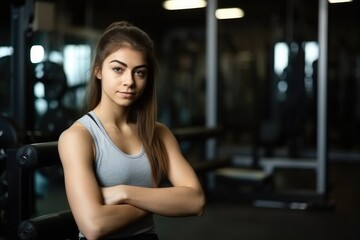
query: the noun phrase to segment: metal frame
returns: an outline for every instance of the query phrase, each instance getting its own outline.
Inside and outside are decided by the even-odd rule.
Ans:
[[[275,167],[296,167],[313,168],[316,172],[316,194],[321,197],[327,197],[327,162],[328,155],[327,136],[327,121],[326,117],[327,113],[327,49],[328,27],[328,4],[327,0],[319,0],[318,27],[318,38],[320,54],[319,53],[318,76],[318,96],[317,105],[318,109],[317,116],[317,152],[316,159],[296,159],[296,161],[287,159],[281,159],[281,161],[275,161],[268,159],[260,159],[260,165],[265,166],[269,171]],[[213,127],[217,125],[217,92],[216,94],[217,81],[217,22],[214,14],[217,6],[217,0],[209,0],[207,8],[207,27],[206,44],[207,54],[206,61],[207,71],[206,98],[206,127]],[[216,144],[215,140],[209,140],[207,144],[207,152],[209,158],[215,155]]]

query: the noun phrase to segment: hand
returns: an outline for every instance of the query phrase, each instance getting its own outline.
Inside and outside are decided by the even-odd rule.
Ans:
[[[123,202],[126,198],[126,190],[125,192],[126,187],[123,185],[116,185],[118,186],[106,187],[101,188],[102,193],[105,205],[113,205],[125,203]]]

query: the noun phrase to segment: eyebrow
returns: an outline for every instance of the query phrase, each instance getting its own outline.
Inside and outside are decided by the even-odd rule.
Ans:
[[[121,61],[115,59],[115,60],[110,61],[110,63],[114,63],[113,62],[117,63],[126,67],[127,67],[129,66],[125,63]],[[147,65],[145,64],[137,66],[136,65],[135,69],[140,68],[144,68],[142,67],[147,68]]]

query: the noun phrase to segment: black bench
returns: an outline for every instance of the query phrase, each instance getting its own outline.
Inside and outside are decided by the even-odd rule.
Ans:
[[[16,202],[16,196],[14,196],[15,200],[12,204],[15,205],[19,205],[24,207],[21,212],[22,219],[16,219],[19,221],[17,233],[17,237],[20,239],[77,239],[78,233],[78,229],[72,214],[70,210],[66,210],[59,212],[51,213],[36,217],[31,218],[32,212],[33,193],[31,192],[23,186],[20,186],[18,195],[23,197]],[[31,176],[34,170],[39,168],[55,166],[61,166],[61,162],[58,154],[57,141],[29,144],[23,146],[18,149],[16,153],[16,161],[21,171],[27,173]],[[23,180],[21,184],[26,184]],[[10,203],[12,200],[9,195]],[[26,185],[30,188],[33,186]]]

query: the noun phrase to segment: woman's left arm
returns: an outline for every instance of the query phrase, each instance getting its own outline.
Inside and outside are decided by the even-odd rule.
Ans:
[[[176,217],[177,216],[200,216],[203,214],[205,207],[205,197],[200,183],[193,169],[181,152],[179,145],[175,137],[167,127],[161,124],[157,124],[157,132],[161,137],[165,145],[166,150],[169,157],[169,163],[168,178],[172,185],[171,187],[149,188],[124,185],[120,185],[102,189],[105,200],[107,204],[115,204],[126,203],[142,209],[159,215]]]

